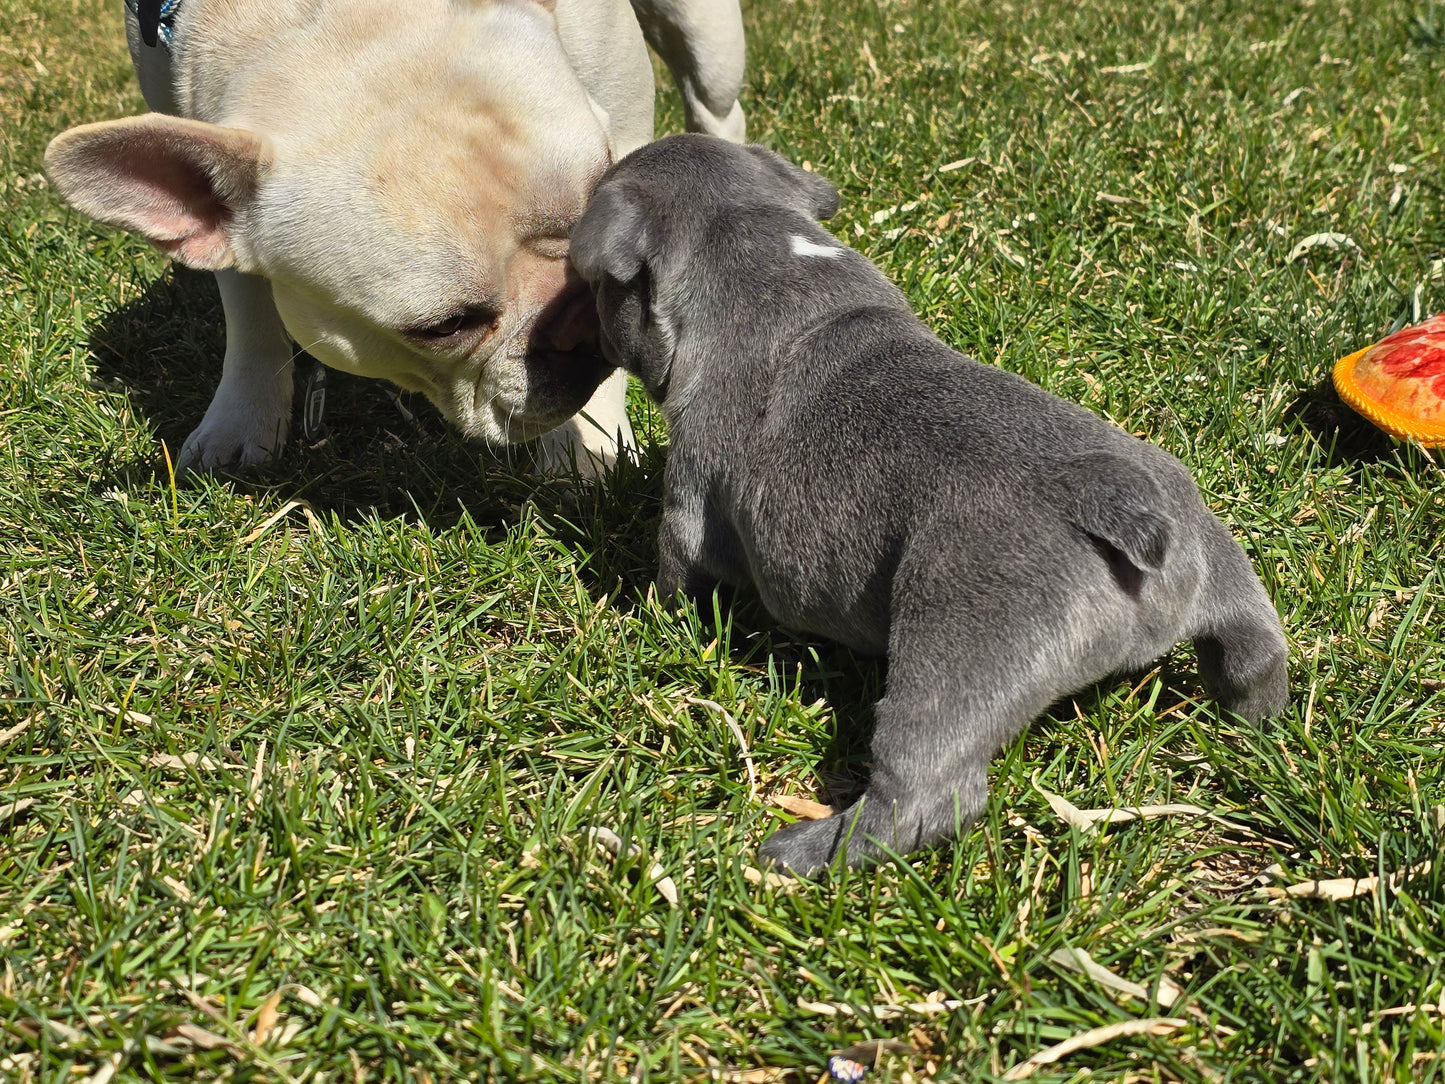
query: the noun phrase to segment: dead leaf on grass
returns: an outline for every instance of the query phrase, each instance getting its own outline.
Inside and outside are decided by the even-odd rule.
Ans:
[[[831,806],[804,798],[780,794],[768,795],[767,801],[793,815],[806,820],[818,820],[830,818],[834,812]]]
[[[1356,878],[1348,877],[1305,881],[1282,887],[1270,885],[1260,889],[1260,893],[1276,901],[1288,898],[1317,899],[1339,901],[1373,893],[1382,883],[1392,891],[1398,891],[1401,886],[1413,878],[1430,872],[1433,864],[1428,860],[1408,869],[1382,878],[1378,875]]]

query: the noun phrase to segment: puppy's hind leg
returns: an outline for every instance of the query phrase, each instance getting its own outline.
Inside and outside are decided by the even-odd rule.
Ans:
[[[1215,520],[1205,539],[1206,562],[1205,593],[1200,604],[1200,628],[1194,639],[1201,677],[1208,692],[1226,708],[1252,722],[1280,713],[1288,702],[1287,644],[1277,612],[1241,548],[1222,524]]]
[[[743,80],[745,59],[743,22],[738,0],[630,0],[646,39],[668,66],[682,94],[688,129],[743,143],[746,136],[746,121],[738,99]]]
[[[828,819],[786,826],[764,842],[759,857],[800,876],[813,876],[843,854],[849,866],[877,859],[889,851],[901,854],[955,837],[977,817],[987,803],[987,765],[1001,743],[1019,732],[1061,692],[1024,637],[1009,637],[1007,629],[990,639],[971,634],[956,622],[932,622],[924,641],[937,646],[925,656],[907,650],[909,637],[891,636],[888,691],[876,708],[872,771],[867,791],[857,803]]]

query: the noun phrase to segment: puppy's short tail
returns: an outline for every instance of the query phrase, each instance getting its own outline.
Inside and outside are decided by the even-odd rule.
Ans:
[[[1060,480],[1064,488],[1066,516],[1078,529],[1113,548],[1140,572],[1156,571],[1163,567],[1170,546],[1172,522],[1159,511],[1164,505],[1163,496],[1156,482],[1141,467],[1120,455],[1109,452],[1091,452],[1072,461],[1065,467]]]

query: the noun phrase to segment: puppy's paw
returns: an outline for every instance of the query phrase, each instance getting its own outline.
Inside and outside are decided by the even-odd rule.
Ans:
[[[837,814],[826,819],[800,822],[778,830],[761,845],[759,852],[760,860],[782,872],[801,878],[812,878],[828,869],[843,846],[846,824],[850,818]]]
[[[290,424],[290,396],[277,394],[256,396],[238,393],[223,380],[202,421],[183,444],[175,465],[179,471],[207,471],[229,467],[257,465],[273,459],[285,446]]]

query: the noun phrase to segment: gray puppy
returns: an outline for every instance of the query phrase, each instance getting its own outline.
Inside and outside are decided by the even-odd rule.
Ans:
[[[660,596],[704,594],[718,581],[753,585],[778,621],[889,658],[886,694],[877,704],[871,779],[864,797],[837,816],[783,828],[764,843],[761,856],[799,875],[812,875],[843,853],[850,865],[951,837],[984,808],[990,756],[1056,699],[1118,671],[1149,664],[1183,638],[1194,638],[1204,684],[1227,708],[1253,721],[1287,703],[1286,643],[1277,614],[1240,547],[1204,505],[1187,470],[1173,457],[1011,373],[983,365],[946,347],[914,316],[900,292],[868,261],[816,225],[838,209],[834,187],[766,149],[686,134],[643,146],[610,168],[571,238],[571,259],[597,295],[605,356],[638,375],[665,412],[670,430],[657,588]]]

